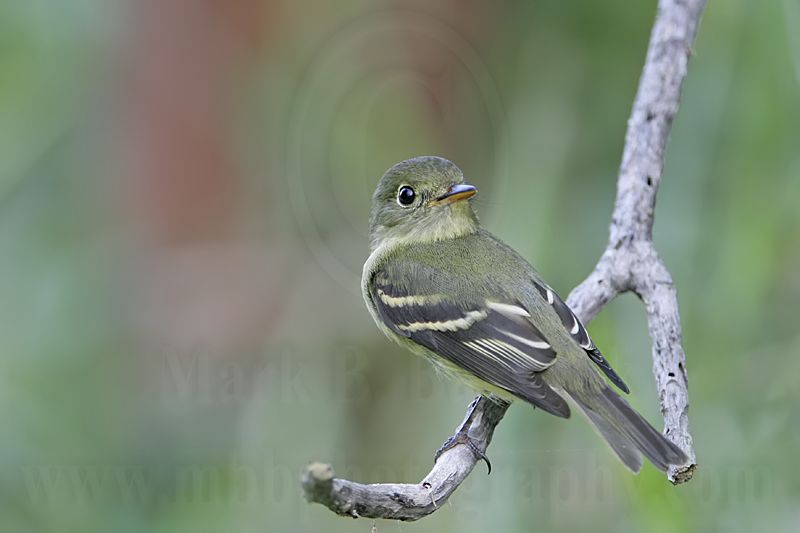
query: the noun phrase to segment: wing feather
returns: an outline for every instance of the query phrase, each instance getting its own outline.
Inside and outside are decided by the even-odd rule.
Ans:
[[[538,374],[556,362],[556,352],[539,329],[532,322],[530,313],[517,301],[509,301],[499,296],[491,300],[482,299],[469,302],[455,302],[436,290],[436,283],[430,283],[432,272],[418,278],[413,291],[403,285],[401,276],[379,272],[373,276],[370,295],[378,316],[391,330],[435,352],[452,363],[483,380],[560,417],[568,417],[570,412],[566,401],[545,383]]]
[[[549,287],[542,283],[534,282],[538,292],[553,308],[560,319],[564,328],[568,330],[574,341],[585,351],[588,356],[620,390],[629,393],[629,389],[592,341],[586,329],[577,317],[560,297]]]

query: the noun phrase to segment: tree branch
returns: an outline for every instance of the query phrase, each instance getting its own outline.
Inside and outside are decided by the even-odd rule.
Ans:
[[[605,305],[621,293],[632,291],[644,301],[652,344],[653,369],[665,423],[665,434],[688,454],[690,464],[668,469],[668,479],[675,484],[689,481],[695,469],[695,456],[688,428],[688,385],[676,291],[670,274],[655,250],[652,239],[656,195],[662,176],[665,150],[673,120],[679,108],[681,90],[698,25],[706,0],[659,0],[657,16],[652,30],[645,63],[627,129],[608,244],[593,272],[569,294],[567,303],[585,324],[592,320]],[[330,466],[317,463],[310,464],[303,475],[302,486],[308,501],[320,503],[342,516],[416,520],[435,511],[458,487],[480,459],[467,444],[456,444],[439,457],[430,473],[418,484],[361,484],[334,477]],[[496,427],[509,406],[480,397],[475,399],[458,430],[467,430],[481,454],[486,451]]]
[[[320,503],[342,516],[395,519],[407,521],[416,520],[434,512],[444,503],[472,471],[479,459],[471,448],[464,444],[457,444],[442,453],[436,461],[431,472],[418,484],[404,484],[388,483],[367,485],[333,477],[333,471],[329,465],[313,463],[307,467],[301,480],[307,501]],[[456,431],[465,430],[482,454],[487,450],[496,426],[503,417],[509,405],[505,403],[496,403],[484,397],[477,397],[470,405],[464,420]]]
[[[696,459],[688,426],[688,386],[677,297],[672,277],[655,250],[652,240],[656,195],[662,176],[666,146],[674,117],[678,111],[682,85],[700,17],[705,6],[705,0],[660,0],[656,19],[652,31],[645,64],[628,124],[608,245],[594,272],[570,294],[567,302],[582,319],[591,320],[607,302],[623,292],[633,291],[642,299],[646,308],[649,332],[653,343],[653,369],[665,424],[665,435],[685,451],[691,462],[687,466],[669,467],[668,478],[675,484],[687,481],[693,476]]]

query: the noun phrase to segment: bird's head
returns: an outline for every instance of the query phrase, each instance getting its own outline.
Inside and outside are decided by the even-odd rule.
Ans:
[[[373,250],[388,239],[397,242],[427,242],[462,236],[477,231],[478,220],[468,200],[476,194],[477,190],[474,186],[465,183],[462,171],[448,159],[432,156],[422,156],[403,161],[390,168],[382,177],[373,196],[370,220],[370,243]]]

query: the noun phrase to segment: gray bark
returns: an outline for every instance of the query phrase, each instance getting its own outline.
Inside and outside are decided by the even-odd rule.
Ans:
[[[688,427],[688,384],[676,290],[671,276],[651,241],[657,191],[661,180],[666,146],[673,120],[679,108],[681,90],[699,21],[705,6],[705,0],[660,0],[636,97],[628,124],[607,248],[589,276],[569,294],[567,303],[585,324],[592,320],[607,303],[620,294],[629,291],[636,293],[644,303],[652,342],[653,370],[665,425],[664,434],[685,451],[690,460],[687,465],[669,468],[668,478],[674,485],[688,481],[696,469],[696,460]],[[416,484],[362,484],[335,478],[331,466],[316,463],[309,465],[303,476],[302,485],[307,501],[320,503],[342,516],[416,520],[436,511],[468,476],[479,460],[474,451],[465,444],[457,444],[440,456],[425,479]],[[467,425],[470,437],[481,452],[486,452],[495,428],[509,407],[478,397],[459,428]]]

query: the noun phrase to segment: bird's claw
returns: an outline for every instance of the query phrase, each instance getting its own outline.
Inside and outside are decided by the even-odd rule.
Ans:
[[[458,431],[452,436],[448,438],[436,452],[434,458],[434,462],[438,461],[439,457],[446,451],[460,444],[466,445],[474,454],[477,459],[485,462],[488,469],[487,475],[491,474],[492,466],[490,461],[484,452],[479,447],[472,438],[468,435],[467,431]]]

